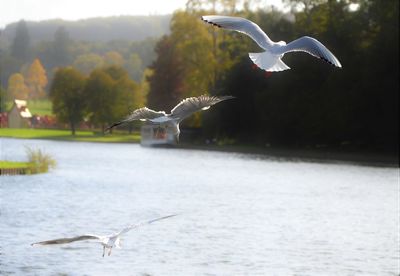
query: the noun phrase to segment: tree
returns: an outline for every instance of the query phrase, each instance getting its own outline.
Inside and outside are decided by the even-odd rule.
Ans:
[[[18,22],[16,29],[16,34],[11,47],[11,54],[13,57],[18,59],[22,61],[26,61],[28,59],[29,55],[30,38],[28,28],[26,22],[22,20]]]
[[[72,41],[69,36],[69,34],[65,27],[61,26],[56,31],[54,35],[54,40],[52,44],[52,50],[53,62],[54,66],[56,66],[60,67],[69,65],[71,61],[71,53]]]
[[[99,125],[104,133],[105,127],[106,126],[126,116],[130,110],[134,108],[134,93],[138,92],[139,88],[135,82],[130,79],[127,72],[122,67],[114,66],[94,70],[90,75],[85,86],[85,95],[87,100],[90,119],[95,125]]]
[[[158,110],[170,110],[182,97],[184,93],[184,64],[178,55],[170,37],[165,36],[157,43],[155,51],[157,55],[157,58],[151,67],[153,73],[148,79],[150,88],[148,96],[148,105],[152,108]]]
[[[11,75],[8,81],[8,83],[7,94],[10,99],[14,99],[27,100],[29,95],[29,89],[25,83],[25,81],[23,75],[19,73],[14,73],[16,74]]]
[[[102,57],[98,55],[93,53],[92,53],[80,55],[74,60],[73,65],[73,66],[81,72],[87,75],[95,69],[98,68],[102,67],[104,65],[104,61]]]
[[[124,60],[121,54],[116,51],[108,51],[104,56],[104,61],[106,65],[114,65],[121,66],[124,64]]]
[[[142,67],[142,61],[138,54],[135,53],[131,55],[125,65],[129,74],[132,78],[134,80],[138,82],[142,79],[143,70]]]
[[[56,72],[50,89],[50,98],[52,102],[53,112],[57,117],[60,122],[68,123],[71,129],[72,135],[75,135],[76,127],[83,118],[86,105],[84,95],[85,77],[77,70],[71,67],[58,69]]]
[[[45,95],[45,86],[46,86],[48,82],[45,69],[43,67],[39,59],[36,58],[31,65],[28,70],[26,78],[26,82],[31,92],[30,93],[30,98],[32,99],[36,99],[43,98]]]
[[[0,114],[1,112],[5,112],[7,111],[6,108],[6,101],[7,95],[6,97],[6,92],[0,84]]]

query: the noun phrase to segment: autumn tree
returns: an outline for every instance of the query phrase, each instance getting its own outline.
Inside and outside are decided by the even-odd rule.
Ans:
[[[29,96],[29,89],[25,83],[25,80],[22,74],[18,73],[14,73],[16,74],[11,75],[8,81],[7,96],[11,99],[27,100]]]
[[[55,114],[60,122],[69,123],[72,135],[75,135],[77,125],[82,121],[86,105],[84,95],[85,77],[78,71],[71,67],[58,69],[56,72],[50,89],[50,98],[52,102],[53,113]]]
[[[46,93],[45,92],[45,88],[48,82],[46,72],[41,63],[39,59],[36,58],[30,66],[27,72],[26,78],[26,82],[30,90],[30,99],[39,99],[44,97]]]

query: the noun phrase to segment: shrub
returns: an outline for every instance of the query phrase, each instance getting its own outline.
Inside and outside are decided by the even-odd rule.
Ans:
[[[28,160],[30,164],[32,174],[48,172],[49,168],[55,168],[56,164],[56,161],[48,154],[44,152],[40,149],[33,149],[29,147],[26,147],[26,151],[28,156]]]

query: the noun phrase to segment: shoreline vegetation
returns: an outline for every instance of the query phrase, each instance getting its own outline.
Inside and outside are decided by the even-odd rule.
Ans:
[[[26,162],[14,161],[10,161],[0,160],[0,175],[25,175],[43,173],[48,172],[50,168],[55,168],[56,162],[51,156],[40,149],[33,149],[29,147],[26,147],[27,159],[29,160]]]
[[[212,151],[229,152],[247,154],[254,154],[270,158],[314,161],[317,162],[347,162],[364,165],[399,167],[399,156],[395,153],[367,152],[355,149],[342,149],[325,147],[323,148],[287,148],[265,147],[254,145],[227,144],[219,145],[215,144],[185,143],[181,143],[173,148],[179,149],[206,150]],[[124,132],[116,132],[104,135],[93,131],[77,131],[74,137],[69,130],[41,129],[12,129],[4,128],[0,130],[0,137],[26,139],[39,139],[65,141],[80,142],[120,143],[140,143],[140,133],[136,131],[131,134]]]

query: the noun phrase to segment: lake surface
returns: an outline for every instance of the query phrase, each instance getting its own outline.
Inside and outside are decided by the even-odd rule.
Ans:
[[[48,173],[29,176],[0,176],[0,274],[31,275],[297,275],[399,275],[399,169],[327,163],[321,164],[313,162],[268,158],[255,155],[188,150],[143,148],[135,144],[112,144],[50,141],[0,138],[0,159],[23,161],[26,156],[24,146],[43,149],[57,160],[57,168]],[[61,246],[31,247],[32,242],[90,233],[109,234],[130,224],[175,213],[180,215],[127,233],[122,239],[122,249],[114,249],[111,256],[102,258],[102,245],[84,241]]]

